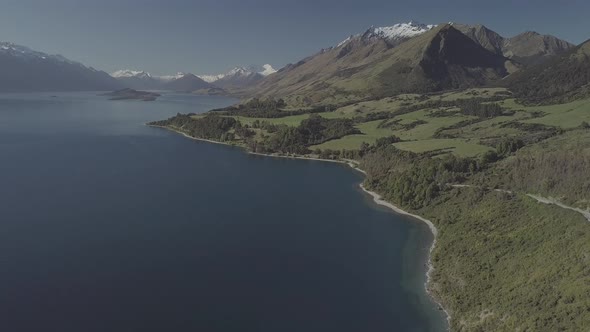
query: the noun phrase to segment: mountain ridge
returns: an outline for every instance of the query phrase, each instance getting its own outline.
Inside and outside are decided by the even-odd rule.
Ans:
[[[293,104],[329,103],[335,100],[373,98],[408,92],[432,92],[444,89],[482,85],[502,78],[515,69],[517,65],[504,57],[487,50],[448,24],[442,24],[417,34],[410,38],[403,38],[392,43],[386,38],[352,38],[340,46],[325,49],[294,64],[287,65],[276,74],[265,78],[252,93],[257,96],[272,96],[290,99]],[[476,63],[465,57],[460,56],[462,63],[454,63],[452,58],[447,55],[453,53],[455,58],[459,56],[463,47],[476,55]],[[430,47],[431,55],[425,56],[431,42],[437,35],[445,48],[443,53],[434,53],[434,47]],[[451,75],[449,79],[442,79],[437,70]],[[434,56],[440,56],[443,61],[435,61]]]
[[[11,92],[61,91],[82,91],[86,90],[105,91],[118,89],[122,87],[120,83],[107,73],[71,60],[61,55],[53,55],[33,50],[27,47],[8,42],[0,42],[0,91]]]

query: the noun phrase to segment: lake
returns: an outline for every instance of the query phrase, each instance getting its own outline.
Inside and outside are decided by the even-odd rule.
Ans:
[[[317,161],[283,159],[250,155],[237,148],[192,140],[162,129],[147,127],[144,123],[182,113],[199,113],[236,102],[229,98],[166,94],[154,102],[110,101],[93,93],[61,93],[53,94],[0,94],[0,331],[120,332],[139,331],[336,331],[340,332],[399,331],[443,331],[446,327],[443,314],[424,292],[426,258],[432,237],[426,225],[376,205],[358,186],[363,175],[344,165]]]

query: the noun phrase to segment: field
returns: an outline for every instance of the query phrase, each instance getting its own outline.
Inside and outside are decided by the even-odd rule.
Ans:
[[[538,106],[525,106],[518,104],[513,98],[508,98],[498,103],[515,114],[479,119],[473,116],[466,116],[459,113],[457,109],[423,109],[397,116],[387,121],[398,124],[389,126],[382,120],[361,123],[357,126],[363,135],[352,135],[311,147],[315,149],[358,149],[361,143],[365,142],[371,144],[379,138],[394,135],[400,138],[405,142],[395,144],[398,148],[419,153],[436,151],[447,152],[462,156],[475,156],[492,149],[486,142],[509,137],[520,137],[527,134],[510,123],[539,124],[559,127],[566,130],[580,126],[583,121],[590,122],[590,99],[560,105]],[[505,93],[506,89],[498,88],[474,89],[466,91],[432,95],[426,99],[417,95],[406,95],[347,106],[329,114],[330,118],[367,114],[378,111],[388,111],[393,112],[399,109],[402,103],[412,102],[421,103],[436,100],[450,101],[478,97],[491,97],[498,93]],[[436,112],[445,111],[445,116],[436,116]],[[418,125],[403,128],[414,123]]]
[[[508,108],[513,109],[523,110],[527,112],[541,112],[545,114],[544,116],[536,118],[525,120],[522,122],[529,123],[536,123],[545,125],[556,126],[566,129],[572,128],[580,126],[583,121],[590,122],[590,99],[584,99],[564,104],[541,106],[524,106],[517,104],[514,99],[509,99],[503,102],[503,105]]]
[[[473,157],[493,149],[491,148],[477,143],[479,142],[472,142],[468,140],[456,139],[427,139],[423,140],[396,143],[393,145],[400,149],[419,153],[424,152],[434,151],[442,153],[452,153],[459,156],[468,157]]]
[[[543,106],[526,106],[517,103],[504,88],[480,88],[427,95],[405,94],[376,100],[364,101],[345,106],[331,112],[317,113],[322,117],[330,119],[343,118],[360,118],[378,112],[395,112],[409,105],[421,105],[429,102],[444,101],[448,102],[479,98],[506,97],[497,103],[514,114],[485,118],[463,115],[458,108],[426,108],[395,116],[388,119],[357,123],[356,126],[362,133],[347,136],[309,147],[310,149],[351,150],[359,149],[362,143],[372,144],[379,138],[395,135],[404,141],[396,144],[398,148],[419,153],[425,152],[450,153],[461,156],[476,156],[492,149],[494,142],[507,137],[523,137],[526,133],[515,124],[537,124],[559,127],[566,130],[578,127],[584,122],[590,122],[590,99],[581,100],[566,104]],[[304,114],[277,118],[258,118],[234,116],[240,122],[250,125],[257,120],[279,125],[297,126],[311,115]],[[203,116],[196,114],[195,119]]]

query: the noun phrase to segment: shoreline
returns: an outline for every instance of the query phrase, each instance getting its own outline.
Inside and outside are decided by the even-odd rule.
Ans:
[[[433,235],[433,239],[429,251],[427,263],[426,281],[424,285],[427,294],[438,307],[445,313],[447,322],[447,330],[450,329],[451,316],[436,297],[432,293],[428,286],[432,283],[431,275],[434,270],[431,262],[432,258],[432,253],[436,244],[438,233],[436,226],[429,220],[423,217],[406,211],[382,199],[382,196],[375,192],[368,190],[364,185],[362,181],[359,185],[363,192],[371,196],[376,204],[387,207],[397,214],[405,215],[418,220],[426,224]],[[229,146],[239,147],[249,154],[258,156],[279,158],[307,160],[336,163],[348,165],[352,169],[360,172],[365,175],[367,174],[364,170],[360,169],[357,164],[352,161],[336,160],[324,159],[311,157],[268,154],[254,152],[248,151],[245,147],[237,145],[212,140],[193,137],[183,132],[169,127],[145,124],[147,126],[165,129],[176,133],[190,139]]]
[[[431,260],[432,260],[432,252],[434,249],[437,241],[438,231],[435,225],[429,220],[423,217],[406,211],[384,200],[381,195],[373,191],[368,190],[361,182],[359,186],[364,192],[372,197],[374,202],[379,205],[384,206],[390,209],[396,214],[405,215],[418,220],[426,224],[430,230],[433,236],[432,243],[429,250],[427,264],[426,281],[424,285],[427,294],[432,300],[445,314],[447,322],[447,330],[450,328],[451,316],[441,303],[433,294],[429,287],[432,282],[432,278],[431,275],[434,270]],[[363,170],[362,172],[366,174]]]
[[[207,139],[194,137],[173,128],[162,126],[145,124],[146,126],[151,127],[165,129],[174,132],[183,136],[190,139],[212,143],[241,148],[248,154],[252,155],[268,157],[281,158],[289,159],[308,160],[326,162],[338,163],[347,165],[356,170],[366,175],[366,173],[362,169],[358,168],[358,164],[356,164],[352,161],[334,160],[330,159],[326,159],[296,155],[289,155],[269,154],[249,151],[243,146]]]

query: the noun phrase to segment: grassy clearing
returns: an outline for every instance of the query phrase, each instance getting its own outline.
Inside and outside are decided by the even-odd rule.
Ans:
[[[482,121],[459,128],[447,129],[442,131],[442,134],[446,135],[450,135],[467,139],[484,139],[504,137],[514,137],[524,134],[521,130],[514,128],[502,128],[502,125],[509,122],[514,121],[522,120],[530,118],[530,113],[526,112],[517,112],[513,115],[509,116],[501,116]]]
[[[332,140],[319,145],[311,146],[310,149],[313,150],[318,148],[323,150],[327,149],[336,150],[343,150],[341,149],[352,150],[359,149],[362,143],[366,143],[371,144],[375,142],[378,137],[371,136],[367,135],[350,135],[336,140]]]
[[[425,140],[430,140],[439,128],[450,126],[465,120],[472,118],[472,117],[460,115],[453,115],[449,117],[428,117],[430,110],[421,110],[396,117],[395,119],[401,119],[400,123],[405,124],[411,123],[419,120],[427,122],[408,130],[402,129],[380,128],[379,127],[383,120],[372,121],[359,124],[356,127],[364,134],[360,135],[351,135],[311,147],[313,148],[338,150],[341,149],[358,149],[361,143],[365,142],[369,144],[373,143],[379,138],[395,135],[404,140],[414,141]],[[462,144],[457,146],[463,147]]]
[[[428,114],[433,110],[421,110],[396,117],[396,119],[402,119],[402,123],[408,123],[416,121],[424,121],[428,123],[419,125],[412,129],[408,130],[400,130],[394,131],[394,134],[404,140],[423,140],[432,138],[438,129],[454,125],[460,122],[474,118],[470,116],[466,116],[458,114],[447,117],[429,117]]]
[[[474,141],[459,139],[428,139],[424,140],[412,141],[395,143],[394,145],[399,149],[419,153],[435,151],[439,151],[447,153],[452,153],[459,156],[467,157],[471,157],[479,155],[491,150],[491,148],[486,146],[480,145],[477,141],[473,140]]]
[[[485,98],[492,97],[498,93],[504,93],[508,91],[506,88],[473,88],[475,89],[470,89],[462,91],[456,91],[445,93],[438,96],[442,100],[449,101],[461,99],[468,99],[476,97],[481,97]]]
[[[279,118],[254,118],[238,116],[234,116],[235,119],[240,121],[243,124],[252,124],[255,120],[264,121],[274,124],[284,124],[290,126],[297,126],[305,119],[309,118],[309,114],[304,114],[302,115],[298,115]]]
[[[524,106],[518,103],[513,99],[508,99],[502,102],[503,106],[510,109],[521,110],[528,112],[542,112],[547,114],[541,117],[524,120],[521,122],[530,123],[536,123],[546,125],[557,126],[566,129],[577,127],[584,121],[590,122],[590,99],[585,99],[563,104],[539,106]]]

